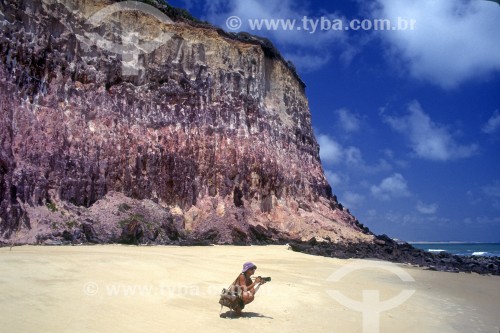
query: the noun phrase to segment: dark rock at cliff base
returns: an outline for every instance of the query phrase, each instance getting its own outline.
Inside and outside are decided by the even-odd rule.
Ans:
[[[500,275],[500,257],[465,257],[453,255],[446,253],[434,254],[415,248],[407,243],[400,244],[387,237],[385,234],[381,236],[377,236],[374,242],[347,243],[317,242],[313,244],[310,242],[294,242],[289,244],[291,250],[308,254],[345,259],[357,258],[364,259],[376,259],[385,260],[397,263],[404,263],[419,266],[431,270],[450,272],[462,272],[483,274]]]
[[[144,230],[143,223],[137,220],[133,220],[127,224],[123,227],[121,235],[119,241],[126,244],[137,244],[141,241],[144,236]]]
[[[95,230],[92,225],[87,223],[83,223],[82,226],[82,230],[87,242],[92,243],[99,243],[99,239],[98,238]]]

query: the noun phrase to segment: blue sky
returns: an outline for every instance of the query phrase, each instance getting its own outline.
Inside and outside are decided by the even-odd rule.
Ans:
[[[242,26],[237,31],[245,31],[270,38],[285,57],[293,62],[305,84],[316,135],[321,147],[321,159],[328,179],[339,200],[363,223],[376,233],[411,241],[481,241],[500,242],[500,8],[495,2],[483,0],[378,0],[367,2],[357,1],[241,0],[175,0],[168,3],[188,10],[194,15],[231,32],[225,23],[230,16],[239,16]],[[366,19],[415,20],[415,30],[365,31],[315,29],[287,30],[251,29],[248,19],[294,19],[301,24],[305,16],[309,19],[349,20]]]

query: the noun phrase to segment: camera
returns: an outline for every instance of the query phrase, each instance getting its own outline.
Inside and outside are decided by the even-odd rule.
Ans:
[[[271,277],[260,277],[263,281],[270,282],[271,281]]]

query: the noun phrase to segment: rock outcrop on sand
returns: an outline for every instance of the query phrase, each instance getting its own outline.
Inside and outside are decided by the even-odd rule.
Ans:
[[[163,22],[150,11],[119,11],[113,14],[102,12],[120,2],[103,0],[59,0],[23,1],[5,0],[0,3],[0,113],[0,239],[4,242],[45,244],[95,242],[114,242],[168,244],[174,242],[247,243],[284,241],[292,239],[306,240],[314,236],[339,241],[372,241],[373,235],[339,204],[325,178],[319,157],[319,146],[314,136],[304,85],[295,72],[268,41],[246,34],[229,34],[211,26],[182,19],[171,7],[148,1],[177,20],[173,25]],[[156,40],[159,36],[168,36],[152,50],[145,51],[132,60],[103,44],[123,45],[133,36],[141,46]],[[88,44],[89,36],[99,36],[96,45]],[[100,24],[92,25],[101,12]]]
[[[380,235],[375,238],[373,242],[348,243],[342,242],[332,242],[328,240],[322,240],[320,243],[315,237],[306,242],[291,242],[289,246],[291,250],[308,254],[345,259],[350,258],[354,258],[367,259],[365,258],[387,260],[393,262],[409,264],[414,266],[423,267],[430,270],[450,272],[456,273],[461,272],[484,274],[500,275],[500,257],[468,256],[459,256],[444,252],[438,253],[433,253],[418,249],[407,243],[394,240],[385,235]]]

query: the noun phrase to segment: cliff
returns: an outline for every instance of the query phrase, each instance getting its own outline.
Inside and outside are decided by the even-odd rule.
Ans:
[[[231,35],[211,26],[182,19],[169,23],[152,9],[108,11],[116,1],[94,0],[45,0],[41,1],[5,0],[0,3],[0,242],[41,243],[119,242],[164,244],[186,241],[205,241],[213,243],[249,243],[286,241],[292,239],[326,238],[334,242],[372,241],[373,237],[336,199],[325,178],[319,156],[319,147],[313,133],[305,88],[293,69],[265,40],[245,34]],[[132,45],[132,51],[123,50]]]

